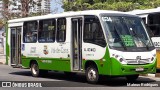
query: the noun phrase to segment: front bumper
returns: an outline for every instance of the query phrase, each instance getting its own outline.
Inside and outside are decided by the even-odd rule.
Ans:
[[[155,73],[156,73],[156,61],[157,63],[156,59],[153,63],[150,64],[140,65],[126,65],[122,64],[117,60],[115,58],[111,58],[111,64],[112,62],[111,69],[111,74],[109,75],[127,75],[140,74]],[[139,68],[137,67],[141,67],[145,69],[142,71],[138,71],[137,73],[136,68]]]

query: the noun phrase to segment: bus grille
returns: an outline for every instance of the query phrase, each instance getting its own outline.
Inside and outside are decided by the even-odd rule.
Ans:
[[[127,61],[127,64],[148,64],[149,62],[149,60],[147,59],[135,60],[136,59],[133,60],[129,59],[125,61]]]

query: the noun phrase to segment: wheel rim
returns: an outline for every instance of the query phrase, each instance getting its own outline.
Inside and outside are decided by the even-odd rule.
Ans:
[[[97,79],[97,75],[95,70],[94,69],[90,69],[88,73],[88,78],[89,80],[94,81]]]
[[[36,75],[38,71],[38,67],[35,63],[32,68],[32,71],[34,75]]]

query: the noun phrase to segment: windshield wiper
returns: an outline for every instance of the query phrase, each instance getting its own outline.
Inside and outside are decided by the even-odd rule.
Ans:
[[[120,35],[115,26],[114,24],[114,32],[115,30],[117,34],[120,39],[119,43],[120,41],[123,47],[125,51],[126,49],[127,51],[127,48],[125,44],[120,36]]]
[[[137,34],[133,29],[132,31],[134,35],[132,36],[136,36],[135,37],[140,39],[146,47],[147,50],[149,50],[149,46],[147,45],[150,43],[146,44],[145,41],[144,42],[141,36],[142,35]]]

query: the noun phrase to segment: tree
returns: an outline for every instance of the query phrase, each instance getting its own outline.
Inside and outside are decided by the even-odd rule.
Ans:
[[[11,16],[8,9],[9,1],[10,0],[3,0],[3,7],[1,12],[3,17],[5,18],[3,19],[7,19],[7,20],[11,18]]]
[[[126,11],[130,11],[136,9],[144,9],[155,8],[159,6],[160,6],[160,0],[75,0],[72,2],[67,2],[70,0],[65,0],[63,3],[63,7],[65,11],[71,11],[86,10],[95,9],[110,10]],[[81,4],[78,3],[81,2]],[[85,6],[85,8],[82,7]]]
[[[22,17],[26,17],[29,16],[29,8],[34,7],[34,5],[37,3],[33,0],[21,0],[22,8],[21,7]]]
[[[4,24],[3,20],[1,18],[0,20],[0,30],[3,28]]]

